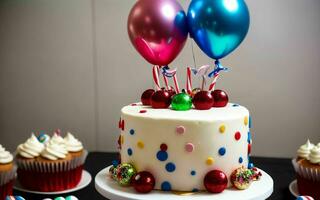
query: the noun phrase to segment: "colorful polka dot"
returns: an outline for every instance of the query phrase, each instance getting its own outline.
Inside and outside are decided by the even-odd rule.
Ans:
[[[161,190],[166,191],[170,191],[171,189],[171,184],[167,181],[166,181],[162,183],[161,186]]]
[[[249,128],[253,127],[252,126],[252,119],[250,115],[249,117]]]
[[[240,104],[234,104],[231,106],[236,107],[240,106],[238,105]]]
[[[226,126],[225,125],[221,125],[219,128],[219,132],[222,133],[224,133],[226,129]]]
[[[160,146],[161,151],[167,151],[168,147],[165,143],[162,143]]]
[[[249,143],[251,143],[251,132],[248,132],[248,136],[247,141]]]
[[[208,157],[206,161],[207,166],[208,165],[212,165],[214,163],[214,159],[212,157]]]
[[[218,152],[220,156],[224,156],[226,152],[226,148],[225,147],[221,147]]]
[[[185,150],[190,153],[191,152],[194,150],[194,145],[191,143],[187,143],[185,146]]]
[[[238,162],[241,164],[243,161],[243,159],[240,155]]]
[[[146,110],[140,110],[139,113],[146,113],[148,111]]]
[[[163,151],[158,151],[157,155],[156,155],[158,160],[161,161],[166,161],[168,159],[168,155],[167,152]]]
[[[129,133],[131,134],[129,135],[134,135],[135,132],[134,129],[130,129]]]
[[[251,144],[248,144],[248,154],[252,153],[251,152]]]
[[[241,133],[238,131],[237,131],[234,136],[235,140],[238,140],[236,141],[240,140],[241,137]]]
[[[174,163],[170,162],[171,163],[167,163],[165,168],[167,168],[165,169],[169,172],[171,172],[175,171],[176,167]]]
[[[137,146],[141,149],[145,148],[144,147],[144,143],[142,141],[138,141],[137,144]]]
[[[254,166],[254,164],[253,163],[249,163],[248,165],[248,169],[252,169]]]
[[[247,125],[248,125],[249,120],[247,115],[246,117],[245,115],[244,120],[244,124]]]
[[[185,131],[185,127],[183,126],[177,126],[176,129],[176,133],[179,134],[183,134]]]
[[[132,149],[130,148],[128,148],[127,152],[130,157],[133,153]]]
[[[193,176],[197,175],[196,174],[196,171],[194,170],[193,170],[189,173]]]

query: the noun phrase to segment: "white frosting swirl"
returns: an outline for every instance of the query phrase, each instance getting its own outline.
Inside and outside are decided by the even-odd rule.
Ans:
[[[17,151],[19,155],[25,158],[33,158],[38,157],[43,150],[44,148],[44,144],[40,143],[34,134],[31,135],[31,136],[25,143],[21,144],[17,147]]]
[[[66,146],[66,147],[69,152],[78,152],[82,150],[83,150],[83,146],[81,142],[77,139],[76,139],[69,131],[64,139]]]
[[[308,159],[309,157],[310,151],[314,146],[314,144],[310,143],[309,138],[306,143],[306,144],[300,146],[300,147],[297,151],[298,157]]]
[[[50,142],[52,142],[60,145],[65,147],[66,149],[66,145],[64,139],[59,135],[55,133],[54,134],[50,140]]]
[[[68,152],[64,146],[51,139],[46,145],[44,150],[42,151],[41,156],[50,160],[54,160],[63,159],[67,157],[65,156],[69,153]]]
[[[314,147],[310,150],[309,159],[309,161],[314,164],[320,164],[320,147],[316,146]]]
[[[4,147],[0,144],[0,164],[5,164],[9,163],[13,161],[13,157],[11,153],[10,155],[10,152],[6,151]]]

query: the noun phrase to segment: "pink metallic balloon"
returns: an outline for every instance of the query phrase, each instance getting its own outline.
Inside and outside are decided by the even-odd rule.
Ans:
[[[173,61],[180,52],[184,46],[188,35],[186,15],[180,4],[175,0],[139,0],[134,6],[129,14],[127,27],[129,36],[132,43],[136,49],[146,60],[152,64],[162,66],[167,65]]]

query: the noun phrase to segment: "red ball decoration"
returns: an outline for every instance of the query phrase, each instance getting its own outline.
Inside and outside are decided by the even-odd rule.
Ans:
[[[213,107],[225,107],[227,105],[228,101],[229,101],[228,96],[226,92],[222,90],[215,90],[211,92],[212,95],[214,100]]]
[[[211,108],[213,104],[213,98],[210,92],[206,91],[200,91],[196,93],[193,99],[193,103],[196,109],[201,110],[207,110]]]
[[[225,173],[219,170],[212,170],[207,173],[204,179],[204,185],[208,192],[213,193],[220,193],[227,187],[228,181],[227,177]]]
[[[138,172],[133,178],[132,181],[132,185],[137,192],[142,193],[148,193],[152,190],[154,189],[155,184],[155,180],[154,176],[150,173],[146,171],[140,171],[142,172]]]
[[[155,92],[156,91],[152,89],[149,89],[145,90],[141,96],[141,101],[143,105],[151,105],[151,97]]]
[[[160,91],[156,91],[151,97],[151,104],[152,108],[157,108],[155,109],[162,108],[168,108],[170,106],[171,102],[171,98],[170,93],[164,90],[158,90]]]

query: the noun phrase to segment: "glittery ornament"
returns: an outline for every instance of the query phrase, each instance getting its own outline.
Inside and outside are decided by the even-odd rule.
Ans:
[[[175,95],[174,94],[171,105],[173,110],[183,111],[188,110],[190,110],[192,106],[192,99],[188,94],[184,93],[180,93]]]
[[[132,184],[135,190],[140,193],[149,193],[154,188],[155,184],[155,180],[154,176],[150,173],[146,171],[141,171],[143,172],[138,172],[132,179]]]
[[[205,176],[204,181],[204,185],[208,192],[213,193],[221,193],[227,187],[228,181],[227,177],[225,173],[219,170],[211,170],[213,171],[209,171]]]
[[[191,95],[192,99],[195,95],[197,93],[202,90],[199,88],[194,88],[191,93]]]
[[[242,190],[247,189],[254,180],[258,180],[260,178],[261,174],[262,173],[258,172],[256,168],[248,169],[242,166],[234,171],[231,175],[231,181],[232,183],[237,189]]]
[[[109,169],[109,175],[113,180],[117,180],[117,168],[115,166],[111,166]]]
[[[131,180],[132,177],[136,174],[136,170],[133,166],[133,165],[126,163],[118,165],[118,166],[116,170],[117,181],[120,185],[124,186],[128,186],[130,184]]]

